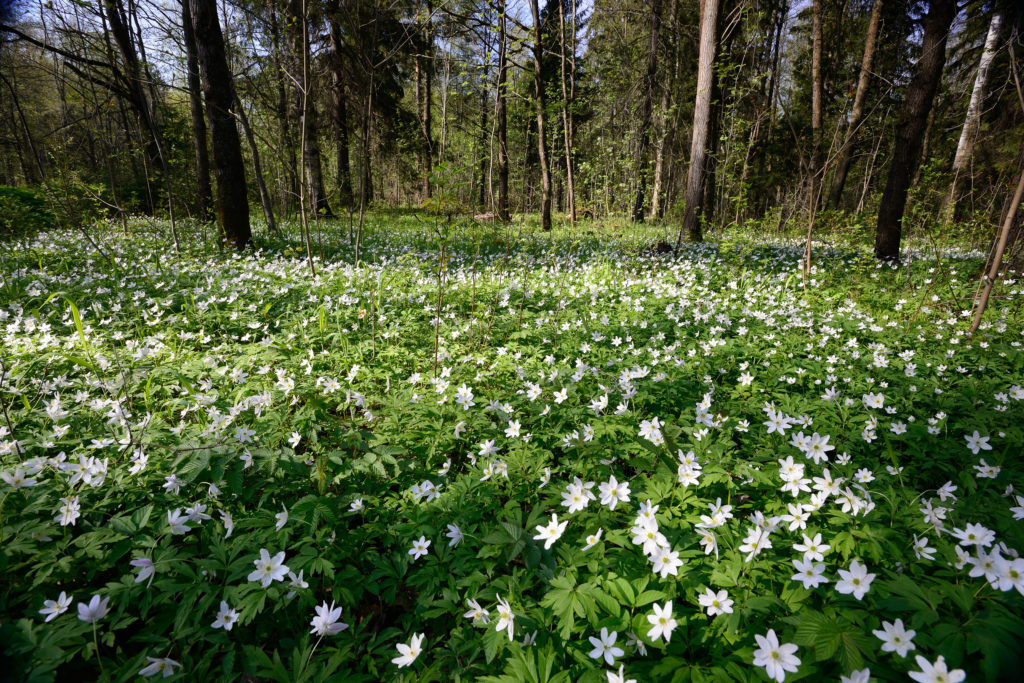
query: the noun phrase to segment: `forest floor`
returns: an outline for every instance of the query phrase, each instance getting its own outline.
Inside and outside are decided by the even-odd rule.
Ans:
[[[1024,662],[1024,470],[1024,281],[1001,281],[979,332],[967,334],[983,252],[916,250],[899,266],[880,265],[863,248],[816,245],[810,277],[803,278],[797,241],[730,239],[659,253],[669,230],[602,224],[545,234],[523,225],[463,224],[398,213],[371,215],[357,264],[346,221],[311,223],[315,276],[297,238],[264,240],[246,256],[219,252],[201,228],[179,223],[177,253],[165,222],[133,222],[128,235],[112,227],[48,234],[0,248],[0,363],[0,632],[2,667],[20,680],[123,680],[160,674],[197,680],[610,681],[902,680],[961,669],[972,679],[1005,680]]]

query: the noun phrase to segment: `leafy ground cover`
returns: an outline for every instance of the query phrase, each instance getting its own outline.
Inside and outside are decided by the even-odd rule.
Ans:
[[[370,232],[357,265],[342,226],[319,226],[315,277],[295,244],[279,243],[243,257],[202,250],[176,255],[159,225],[138,225],[134,235],[49,233],[2,255],[0,424],[0,638],[6,670],[22,680],[134,679],[140,675],[199,680],[598,681],[922,680],[1013,679],[1024,653],[1024,498],[1020,497],[1024,368],[1021,282],[1008,278],[979,333],[966,335],[979,254],[918,255],[897,268],[880,265],[857,249],[823,248],[806,283],[800,274],[801,247],[782,244],[704,244],[666,255],[651,248],[656,236],[569,235],[469,226],[440,230],[415,218],[395,218],[387,228]],[[203,235],[183,230],[183,244],[201,244]]]

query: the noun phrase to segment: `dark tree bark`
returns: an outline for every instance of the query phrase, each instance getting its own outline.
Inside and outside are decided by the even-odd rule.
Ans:
[[[957,12],[957,0],[933,0],[923,21],[924,31],[921,56],[917,63],[915,74],[908,88],[903,109],[897,124],[895,145],[886,185],[879,207],[875,246],[875,257],[884,260],[898,260],[902,231],[902,222],[908,190],[920,159],[926,125],[940,81],[945,61],[946,44],[951,24]]]
[[[245,170],[238,132],[232,110],[235,99],[232,77],[227,65],[224,43],[218,19],[216,0],[190,0],[199,63],[212,143],[214,173],[216,180],[216,211],[224,243],[241,251],[251,239]]]
[[[537,140],[538,153],[541,170],[541,215],[542,229],[549,232],[552,228],[551,213],[551,180],[550,165],[547,152],[545,129],[545,115],[546,97],[542,67],[543,50],[541,21],[537,0],[530,0],[530,7],[533,23],[533,41],[532,52],[534,71],[534,93],[538,142]]]
[[[498,151],[498,189],[497,216],[499,220],[506,221],[510,220],[508,205],[509,179],[509,162],[507,142],[506,88],[507,80],[507,55],[506,4],[505,0],[498,0],[498,24],[499,28],[498,51],[498,67],[496,93],[496,120]]]
[[[714,81],[713,66],[715,54],[716,30],[719,0],[701,0],[701,22],[697,81],[693,131],[686,189],[686,202],[684,218],[677,243],[681,244],[685,235],[692,241],[702,240],[701,219],[701,202],[703,191],[712,93]]]
[[[196,165],[198,192],[198,206],[201,217],[205,219],[211,215],[212,197],[206,124],[203,112],[202,97],[197,51],[191,13],[190,0],[182,0],[182,21],[186,63],[187,86],[190,100],[190,109]]]
[[[337,183],[340,205],[347,207],[352,206],[354,201],[349,154],[349,134],[347,104],[343,73],[343,63],[341,55],[342,41],[341,28],[337,20],[331,20],[330,25],[330,36],[332,51],[330,63],[332,74],[333,119],[336,149]]]
[[[659,43],[662,14],[662,0],[651,0],[650,8],[651,26],[648,48],[647,68],[643,96],[640,109],[640,121],[639,140],[637,154],[638,188],[632,212],[632,221],[641,223],[644,219],[644,207],[649,163],[647,157],[650,144],[650,132],[653,106],[654,92],[656,87]]]
[[[830,192],[829,204],[834,209],[838,209],[840,204],[844,187],[852,161],[854,148],[864,116],[864,107],[869,84],[876,40],[880,23],[883,0],[874,0],[866,37],[864,52],[850,118],[843,145],[841,149],[837,169]]]
[[[325,217],[333,217],[324,187],[319,139],[319,116],[312,90],[312,84],[302,77],[301,67],[297,67],[291,75],[295,98],[298,105],[299,127],[305,132],[301,140],[307,203],[318,215]],[[288,32],[291,52],[294,62],[298,64],[309,63],[310,59],[308,52],[308,17],[304,16],[301,1],[290,0],[288,4]],[[309,89],[310,93],[303,93],[304,88]]]

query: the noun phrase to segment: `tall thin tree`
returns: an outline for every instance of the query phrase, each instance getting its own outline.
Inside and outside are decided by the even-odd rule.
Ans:
[[[424,199],[430,198],[432,194],[431,178],[434,150],[432,116],[432,96],[433,90],[432,79],[434,67],[433,58],[433,2],[427,0],[425,7],[425,14],[419,34],[419,50],[414,60],[416,83],[416,95],[421,137],[421,146],[420,151],[422,192]]]
[[[500,221],[510,220],[508,195],[509,191],[509,158],[507,140],[507,117],[506,92],[508,72],[507,54],[508,48],[507,20],[506,13],[506,0],[497,0],[498,42],[498,59],[496,92],[495,121],[497,140],[498,191],[497,208],[497,216]]]
[[[811,113],[812,137],[812,150],[810,160],[810,211],[816,211],[820,197],[821,176],[823,172],[822,165],[822,111],[823,105],[822,54],[822,15],[821,0],[813,0],[812,7],[812,62],[811,66],[812,76],[812,109]]]
[[[552,230],[551,213],[551,174],[548,156],[545,130],[546,108],[546,91],[544,81],[542,64],[543,56],[542,25],[538,4],[538,0],[529,0],[533,24],[533,38],[532,53],[534,72],[534,101],[536,117],[538,154],[541,172],[541,221],[543,230],[548,231]]]
[[[572,148],[573,144],[572,119],[569,112],[571,104],[570,94],[574,91],[574,87],[567,86],[566,68],[567,64],[567,49],[571,49],[573,55],[572,64],[572,71],[569,78],[575,82],[575,48],[576,26],[576,0],[573,0],[571,20],[572,34],[572,48],[567,47],[565,13],[563,0],[559,0],[560,42],[560,82],[562,94],[561,107],[566,176],[568,199],[568,210],[571,227],[575,228],[576,218],[575,184],[573,168]]]
[[[632,221],[642,222],[644,218],[644,206],[649,168],[648,151],[650,144],[650,134],[654,95],[657,79],[658,54],[663,5],[662,0],[651,0],[650,8],[651,28],[649,38],[646,74],[640,110],[640,125],[637,155],[638,186],[632,213]]]
[[[866,34],[865,45],[854,99],[842,146],[840,150],[836,171],[830,191],[829,202],[830,206],[835,209],[839,208],[845,183],[852,163],[854,149],[864,117],[866,97],[870,80],[876,42],[882,14],[883,0],[874,0]]]
[[[319,138],[319,116],[315,97],[310,97],[309,89],[311,85],[309,73],[299,72],[305,64],[307,69],[311,60],[309,35],[311,18],[306,11],[305,0],[288,0],[288,32],[295,73],[290,74],[301,128],[306,133],[300,137],[307,200],[307,204],[317,215],[328,217],[333,216],[323,183],[322,161]]]

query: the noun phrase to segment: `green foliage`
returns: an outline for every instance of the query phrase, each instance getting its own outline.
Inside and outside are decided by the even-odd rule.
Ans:
[[[4,241],[27,235],[33,235],[41,230],[53,227],[55,222],[54,216],[48,208],[44,197],[32,189],[0,186],[0,240]]]

